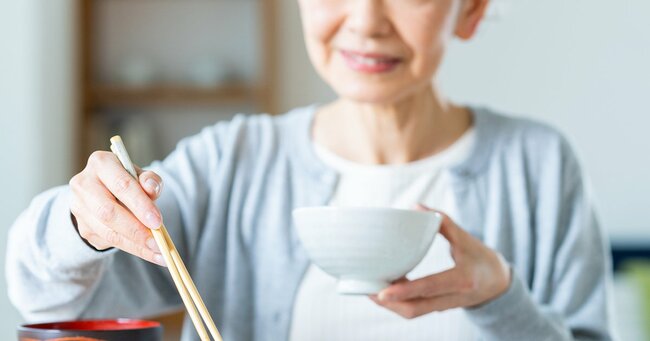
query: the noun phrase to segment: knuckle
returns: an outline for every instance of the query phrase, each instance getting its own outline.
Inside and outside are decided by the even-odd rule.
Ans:
[[[461,290],[464,292],[471,292],[475,290],[476,288],[476,282],[473,278],[469,277],[468,276],[461,284]]]
[[[70,203],[70,207],[69,207],[72,214],[75,215],[76,219],[77,217],[78,219],[81,212],[80,207],[78,200],[74,195]]]
[[[432,285],[431,285],[422,290],[422,295],[421,293],[420,297],[430,297],[435,296],[438,291],[436,287]]]
[[[100,163],[106,160],[108,152],[104,151],[95,151],[89,156],[88,163],[89,164]]]
[[[150,250],[140,245],[139,244],[136,248],[136,254],[137,256],[146,260],[153,260],[154,253]]]
[[[72,192],[75,194],[83,195],[84,191],[84,188],[87,187],[88,183],[88,177],[86,173],[82,172],[81,172],[72,177],[69,181],[68,184]]]
[[[130,175],[126,174],[117,177],[114,181],[114,185],[116,192],[121,193],[123,193],[127,191],[132,184],[134,180],[132,179]]]
[[[141,196],[136,202],[135,204],[137,209],[142,212],[147,212],[151,211],[155,209],[155,207],[151,201],[148,197]]]
[[[94,234],[91,229],[90,229],[83,224],[84,223],[79,222],[78,230],[80,236],[87,240],[90,240],[94,235]]]
[[[69,186],[74,189],[75,188],[79,185],[80,181],[80,174],[75,174],[69,181]]]
[[[112,222],[114,220],[116,212],[115,207],[112,203],[108,202],[107,202],[100,205],[97,210],[97,216],[101,222],[108,223]]]
[[[132,241],[138,244],[139,245],[141,245],[145,243],[148,236],[147,232],[140,228],[133,228],[130,232]]]
[[[116,231],[108,229],[105,234],[104,238],[110,245],[117,246],[121,244],[122,238]]]
[[[82,236],[85,240],[88,243],[97,248],[98,248],[101,243],[95,234],[89,234],[91,235],[83,236]]]
[[[107,244],[104,240],[97,235],[93,233],[87,240],[92,246],[99,250],[106,249],[112,247],[112,245]]]
[[[145,178],[152,178],[155,180],[159,179],[158,178],[157,174],[152,171],[146,170],[140,174],[140,177]]]

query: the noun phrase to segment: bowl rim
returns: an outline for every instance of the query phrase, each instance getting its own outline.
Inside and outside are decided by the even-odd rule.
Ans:
[[[27,324],[23,324],[18,327],[18,331],[39,332],[114,332],[152,329],[161,327],[161,323],[156,321],[140,319],[126,318],[116,318],[114,319],[96,319],[72,320]],[[113,323],[116,325],[125,324],[126,328],[107,329],[95,329],[65,328],[65,325],[79,324],[80,323]],[[128,326],[129,324],[134,324],[130,329]],[[56,326],[59,328],[52,328],[47,326]]]
[[[442,215],[440,212],[432,210],[430,211],[425,211],[406,209],[387,207],[375,207],[353,206],[305,206],[303,207],[297,207],[292,210],[292,214],[299,214],[304,212],[315,211],[374,211],[393,212],[410,214],[423,215],[433,215],[441,219],[442,219]]]

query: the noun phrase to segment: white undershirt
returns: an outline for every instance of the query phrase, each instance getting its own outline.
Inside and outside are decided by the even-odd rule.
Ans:
[[[301,282],[294,305],[289,341],[350,340],[450,340],[459,341],[476,339],[476,330],[460,308],[428,314],[415,319],[408,320],[374,303],[366,296],[339,295],[336,291],[336,280],[312,264]],[[403,165],[363,165],[346,160],[320,146],[315,145],[316,152],[323,162],[337,171],[340,177],[330,205],[335,206],[368,206],[413,209],[417,202],[442,210],[454,218],[457,210],[446,169],[466,158],[475,142],[475,129],[470,129],[451,146],[436,155]],[[422,261],[407,277],[411,279],[419,278],[451,268],[454,263],[450,256],[448,241],[437,235],[430,249]]]

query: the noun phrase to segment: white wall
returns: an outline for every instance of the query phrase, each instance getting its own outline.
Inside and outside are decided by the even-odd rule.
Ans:
[[[551,123],[566,133],[577,149],[587,172],[591,178],[602,222],[616,241],[642,240],[650,244],[650,225],[645,213],[648,200],[646,194],[650,192],[650,158],[648,154],[650,139],[647,129],[650,124],[650,107],[646,95],[650,89],[650,31],[648,20],[650,0],[502,0],[504,15],[499,20],[486,22],[476,40],[468,44],[455,43],[446,59],[440,81],[450,95],[458,100],[484,104],[518,114],[522,114]]]
[[[37,105],[33,100],[33,95],[37,90],[36,74],[32,68],[34,63],[36,46],[36,20],[33,9],[34,1],[12,1],[5,3],[0,14],[0,32],[3,44],[0,51],[2,68],[0,80],[0,94],[3,105],[0,117],[0,127],[11,127],[11,129],[3,129],[0,139],[4,155],[0,159],[0,187],[4,192],[0,214],[0,243],[4,246],[9,225],[19,210],[24,207],[35,190],[33,179],[36,173],[37,164],[32,129],[36,117],[28,113],[35,113]],[[9,340],[15,338],[15,329],[19,322],[19,317],[8,301],[4,276],[4,267],[5,255],[3,246],[0,250],[0,265],[3,279],[0,283],[0,314],[7,317],[0,320],[0,339]],[[5,42],[12,42],[8,46]]]
[[[315,102],[321,103],[326,102],[334,98],[334,93],[319,77],[311,65],[304,45],[297,0],[278,0],[280,7],[279,34],[281,38],[279,47],[280,55],[280,62],[278,76],[282,85],[279,90],[279,106],[283,112],[299,106],[308,105]]]
[[[70,172],[71,148],[70,133],[73,129],[71,119],[73,100],[71,96],[71,42],[70,38],[71,8],[72,0],[46,0],[5,1],[0,7],[0,42],[0,104],[0,125],[3,129],[0,138],[3,154],[0,158],[0,187],[4,192],[0,213],[0,268],[3,279],[0,284],[0,340],[14,340],[16,327],[22,320],[8,301],[4,276],[5,246],[8,229],[18,213],[24,209],[35,194],[47,187],[64,182]]]
[[[650,31],[648,20],[650,0],[493,0],[493,7],[500,16],[491,16],[482,27],[479,35],[469,43],[453,42],[441,71],[439,82],[447,94],[459,101],[485,105],[514,114],[524,115],[548,122],[565,132],[576,148],[593,185],[601,220],[615,241],[650,243],[650,226],[645,215],[646,193],[650,193],[650,158],[648,154],[650,139],[647,129],[650,125],[650,108],[646,95],[650,88]],[[289,51],[282,59],[284,81],[282,103],[285,109],[297,105],[331,98],[331,93],[317,77],[308,63],[302,45],[296,0],[283,0],[283,51]]]

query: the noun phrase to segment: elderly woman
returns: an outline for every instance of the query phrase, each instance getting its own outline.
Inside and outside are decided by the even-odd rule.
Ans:
[[[280,116],[238,116],[229,122],[217,124],[180,142],[176,150],[163,161],[154,163],[135,180],[129,177],[112,153],[93,152],[84,170],[72,178],[69,185],[40,194],[10,230],[7,272],[11,299],[28,320],[54,320],[109,316],[148,316],[179,309],[181,302],[167,273],[160,254],[148,229],[158,228],[163,218],[226,340],[595,340],[612,338],[609,304],[609,263],[607,246],[593,212],[580,167],[565,140],[557,131],[535,122],[506,117],[482,108],[459,106],[449,102],[432,84],[450,38],[471,39],[482,19],[488,0],[300,0],[306,44],[313,66],[340,97],[330,104],[299,108]],[[342,296],[335,294],[335,280],[311,264],[299,242],[290,215],[294,207],[328,205],[377,206],[445,211],[440,236],[414,271],[374,296]],[[190,324],[186,323],[183,340],[197,338]]]

